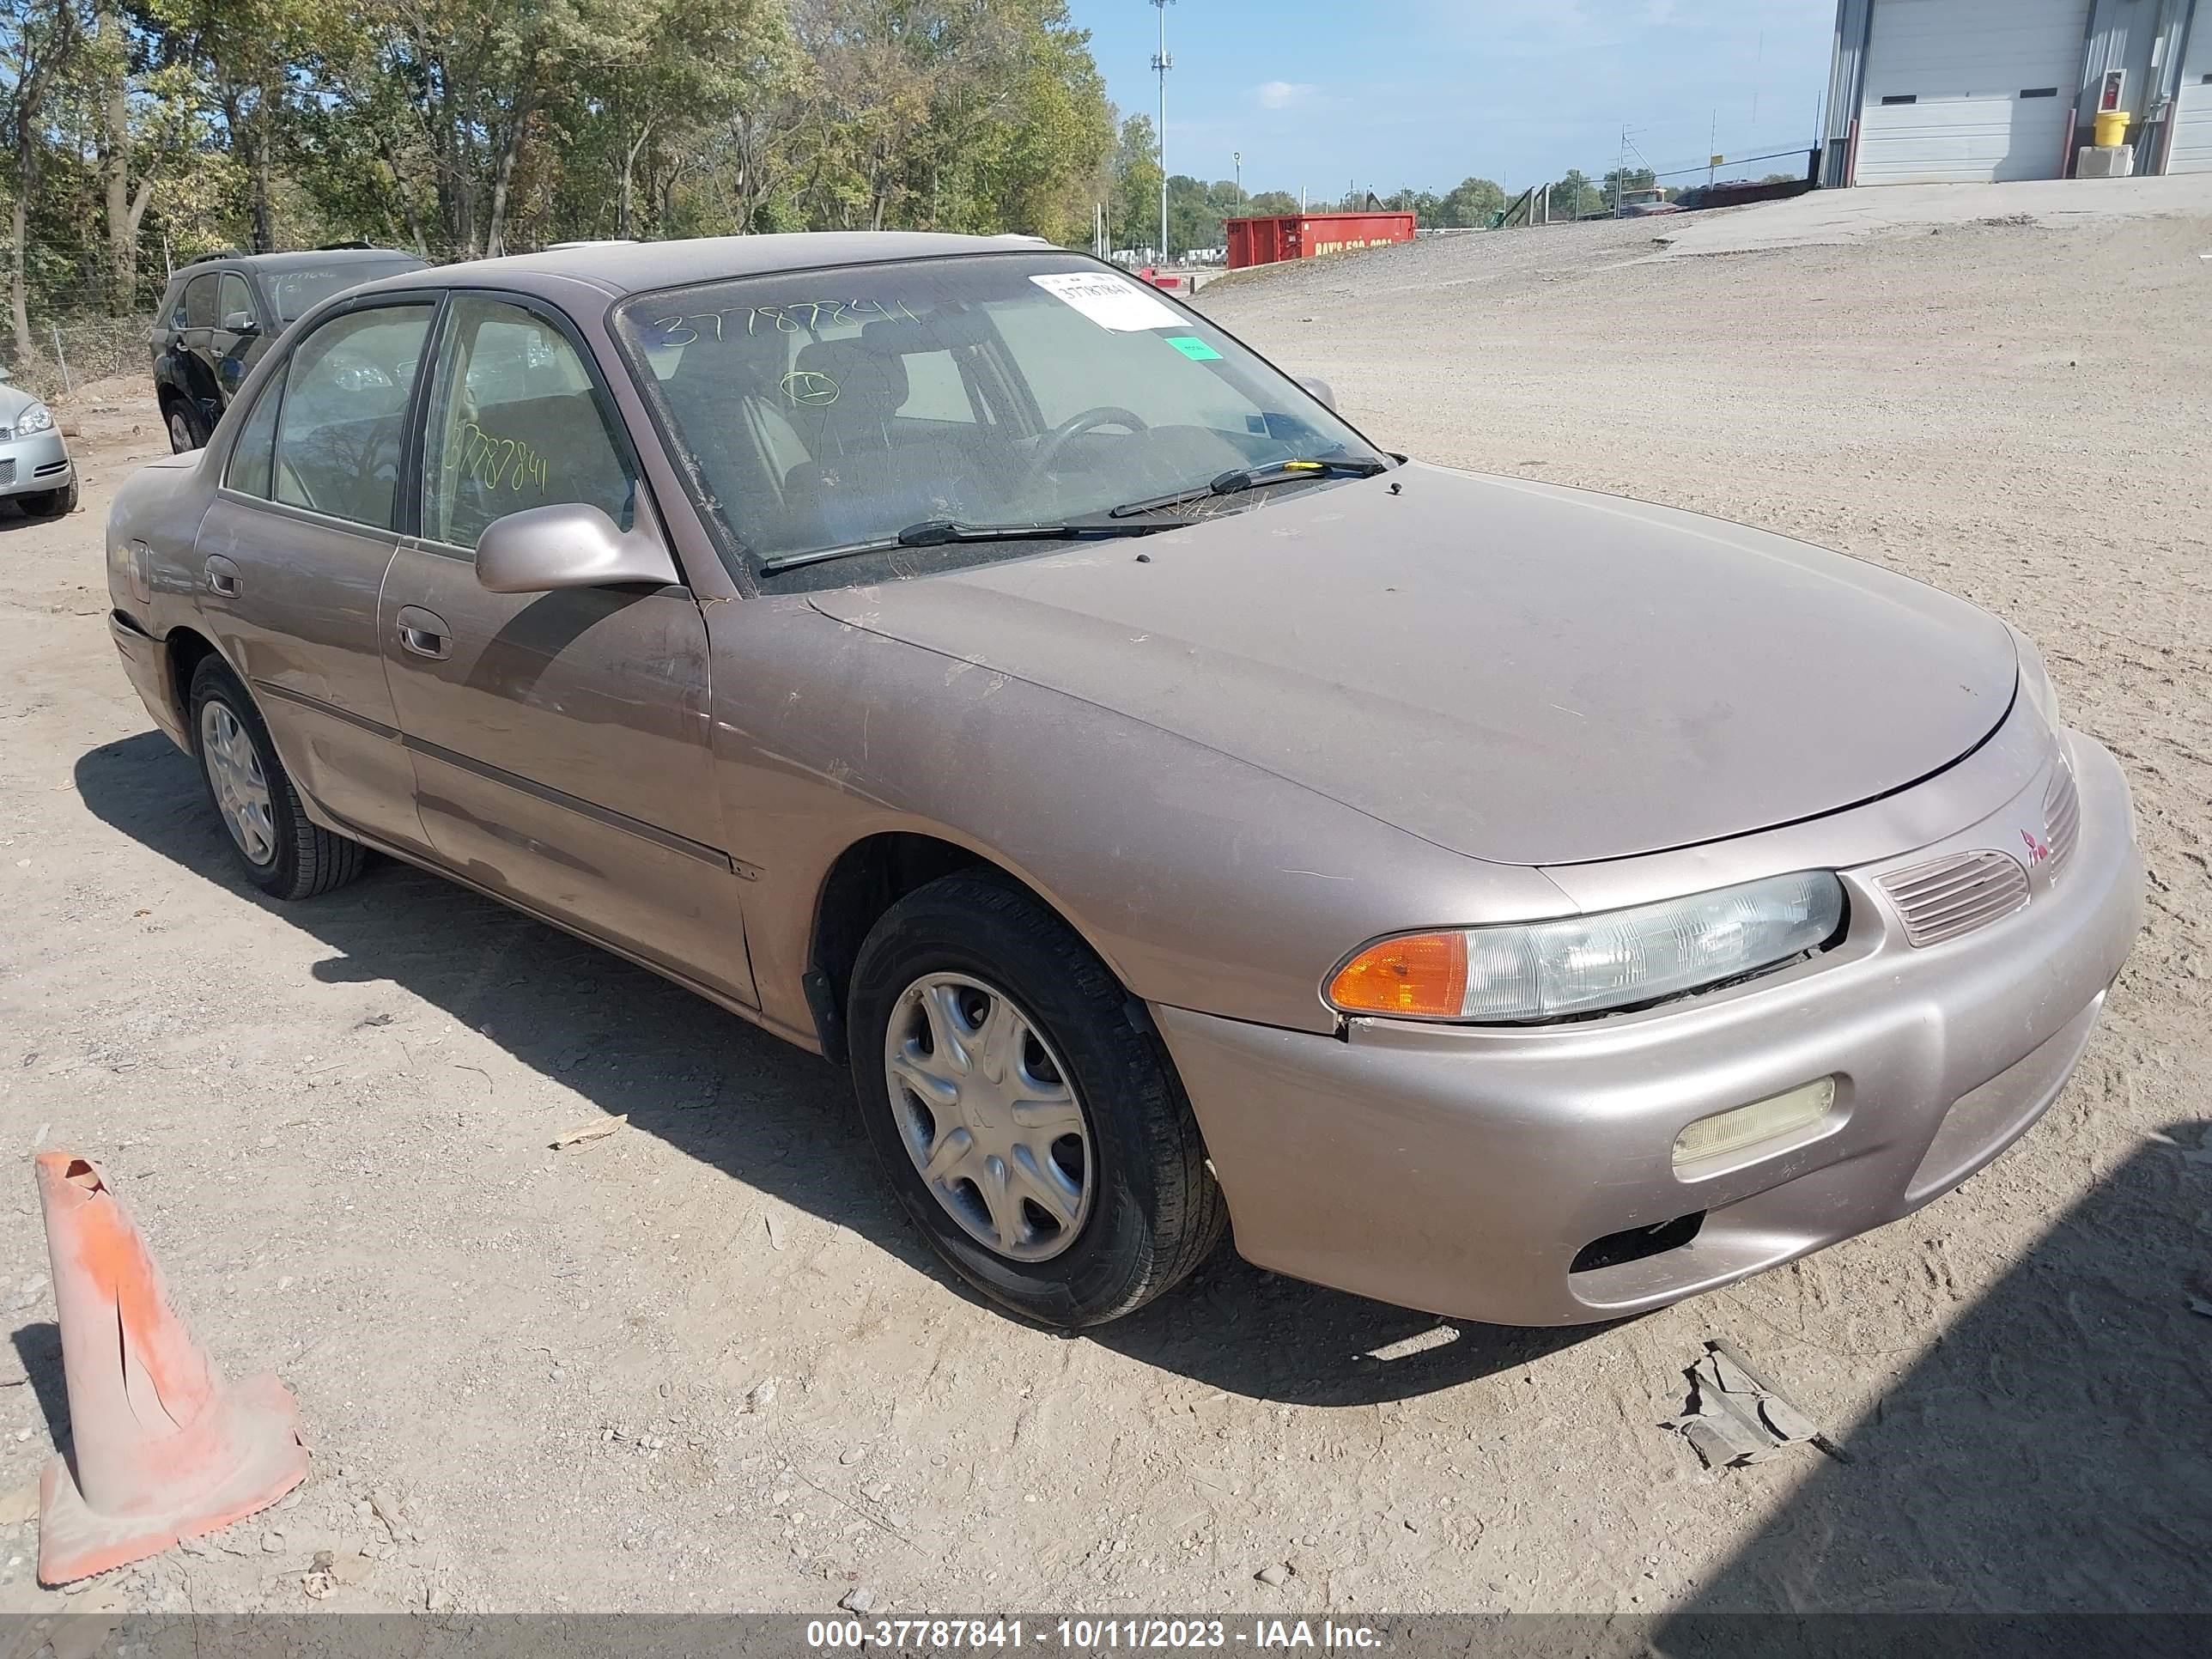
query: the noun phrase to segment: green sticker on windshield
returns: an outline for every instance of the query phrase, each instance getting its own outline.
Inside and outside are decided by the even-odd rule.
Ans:
[[[1166,343],[1193,361],[1217,361],[1222,359],[1222,354],[1202,340],[1194,337],[1166,337]]]

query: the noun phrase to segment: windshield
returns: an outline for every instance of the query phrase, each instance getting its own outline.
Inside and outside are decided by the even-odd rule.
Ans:
[[[770,567],[842,550],[880,548],[917,524],[977,526],[1115,524],[1114,509],[1207,488],[1225,474],[1311,459],[1378,468],[1385,459],[1302,388],[1208,323],[1127,276],[1070,255],[1016,252],[783,273],[637,296],[616,312],[616,332],[709,515],[735,550]],[[1295,491],[1316,487],[1328,474],[1298,471],[1273,481]],[[1209,497],[1213,510],[1261,495]],[[1188,516],[1189,506],[1158,506],[1163,516]]]
[[[280,325],[289,325],[325,298],[360,284],[423,268],[423,261],[400,255],[391,258],[349,260],[324,266],[289,267],[277,271],[264,271],[263,279],[276,308]]]

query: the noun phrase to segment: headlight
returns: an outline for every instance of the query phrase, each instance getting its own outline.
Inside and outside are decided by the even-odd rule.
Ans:
[[[2019,658],[2019,678],[2021,693],[2041,715],[2049,731],[2056,736],[2063,728],[2057,698],[2043,656],[2035,643],[2018,629],[2011,629]]]
[[[15,422],[13,430],[15,436],[21,437],[51,429],[53,424],[52,413],[43,403],[33,403],[22,410]]]
[[[1838,932],[1845,914],[1842,885],[1832,872],[1809,871],[1629,909],[1537,923],[1396,936],[1367,945],[1347,960],[1330,979],[1325,1000],[1340,1012],[1437,1020],[1507,1023],[1540,1021],[1642,1004],[1739,977],[1820,947]]]

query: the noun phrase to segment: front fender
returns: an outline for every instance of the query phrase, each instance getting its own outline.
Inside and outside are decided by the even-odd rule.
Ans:
[[[1237,1018],[1313,1031],[1334,1030],[1336,1018],[1320,1000],[1323,978],[1346,952],[1379,933],[1449,923],[1531,919],[1572,908],[1542,874],[1454,854],[1234,757],[1066,695],[823,617],[803,602],[763,598],[707,607],[715,660],[714,742],[730,851],[759,872],[746,893],[747,933],[764,1011],[791,1025],[810,1023],[801,984],[821,886],[842,852],[866,836],[893,830],[930,835],[973,850],[1028,884],[1075,927],[1139,998]]]

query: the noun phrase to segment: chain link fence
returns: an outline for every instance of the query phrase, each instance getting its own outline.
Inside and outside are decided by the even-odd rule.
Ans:
[[[45,400],[64,398],[89,383],[119,375],[150,374],[149,337],[153,320],[150,314],[117,318],[99,317],[34,321],[32,331],[32,351],[18,357],[10,348],[7,356],[13,384]]]

